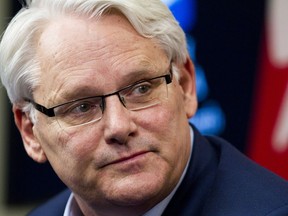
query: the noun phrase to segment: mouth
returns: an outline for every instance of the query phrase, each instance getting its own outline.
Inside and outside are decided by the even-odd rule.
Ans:
[[[105,167],[112,165],[123,165],[127,164],[127,165],[136,163],[142,159],[144,159],[145,156],[149,153],[151,152],[149,151],[143,151],[139,152],[126,156],[121,157],[108,163],[103,166],[102,167],[102,168]]]

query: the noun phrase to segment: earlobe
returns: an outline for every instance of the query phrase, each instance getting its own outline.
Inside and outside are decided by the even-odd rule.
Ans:
[[[195,113],[197,109],[198,104],[197,100],[196,85],[196,79],[194,66],[192,61],[188,55],[185,63],[179,68],[180,70],[180,78],[179,83],[183,90],[185,107],[187,118],[191,118]]]
[[[17,127],[20,132],[24,145],[26,151],[29,156],[34,160],[39,163],[43,163],[47,161],[47,159],[42,147],[38,141],[38,140],[34,133],[33,128],[33,124],[27,113],[24,113],[20,108],[15,105],[13,105],[13,107],[14,119]]]

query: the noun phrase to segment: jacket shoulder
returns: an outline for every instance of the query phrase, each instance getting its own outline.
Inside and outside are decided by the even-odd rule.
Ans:
[[[212,212],[217,209],[218,215],[223,215],[219,212],[225,213],[224,212],[230,211],[231,215],[254,215],[252,216],[263,215],[288,215],[288,182],[270,171],[262,167],[254,162],[234,148],[232,145],[222,139],[214,137],[208,137],[209,143],[212,144],[218,153],[219,161],[217,174],[214,182],[213,189],[210,195],[209,201],[205,207]],[[278,212],[283,212],[280,214],[276,213]],[[235,211],[239,212],[236,214]]]
[[[67,189],[62,192],[49,200],[45,203],[36,208],[29,213],[28,214],[27,216],[63,216],[64,211],[71,192],[71,191]]]

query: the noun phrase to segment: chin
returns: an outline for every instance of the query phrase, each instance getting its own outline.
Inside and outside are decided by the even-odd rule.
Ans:
[[[158,175],[148,174],[139,174],[127,177],[121,180],[114,185],[109,188],[109,193],[107,190],[107,199],[112,203],[122,206],[134,206],[141,205],[149,203],[154,203],[164,198],[170,193],[168,192],[165,193],[166,189],[165,181]]]

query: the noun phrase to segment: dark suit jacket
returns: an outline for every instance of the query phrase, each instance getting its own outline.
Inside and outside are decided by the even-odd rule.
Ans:
[[[169,204],[162,215],[167,216],[248,216],[288,216],[288,183],[270,172],[252,162],[224,140],[214,137],[204,137],[194,128],[194,143],[192,156],[186,176]],[[67,190],[62,193],[30,213],[29,216],[62,216],[70,191]]]

